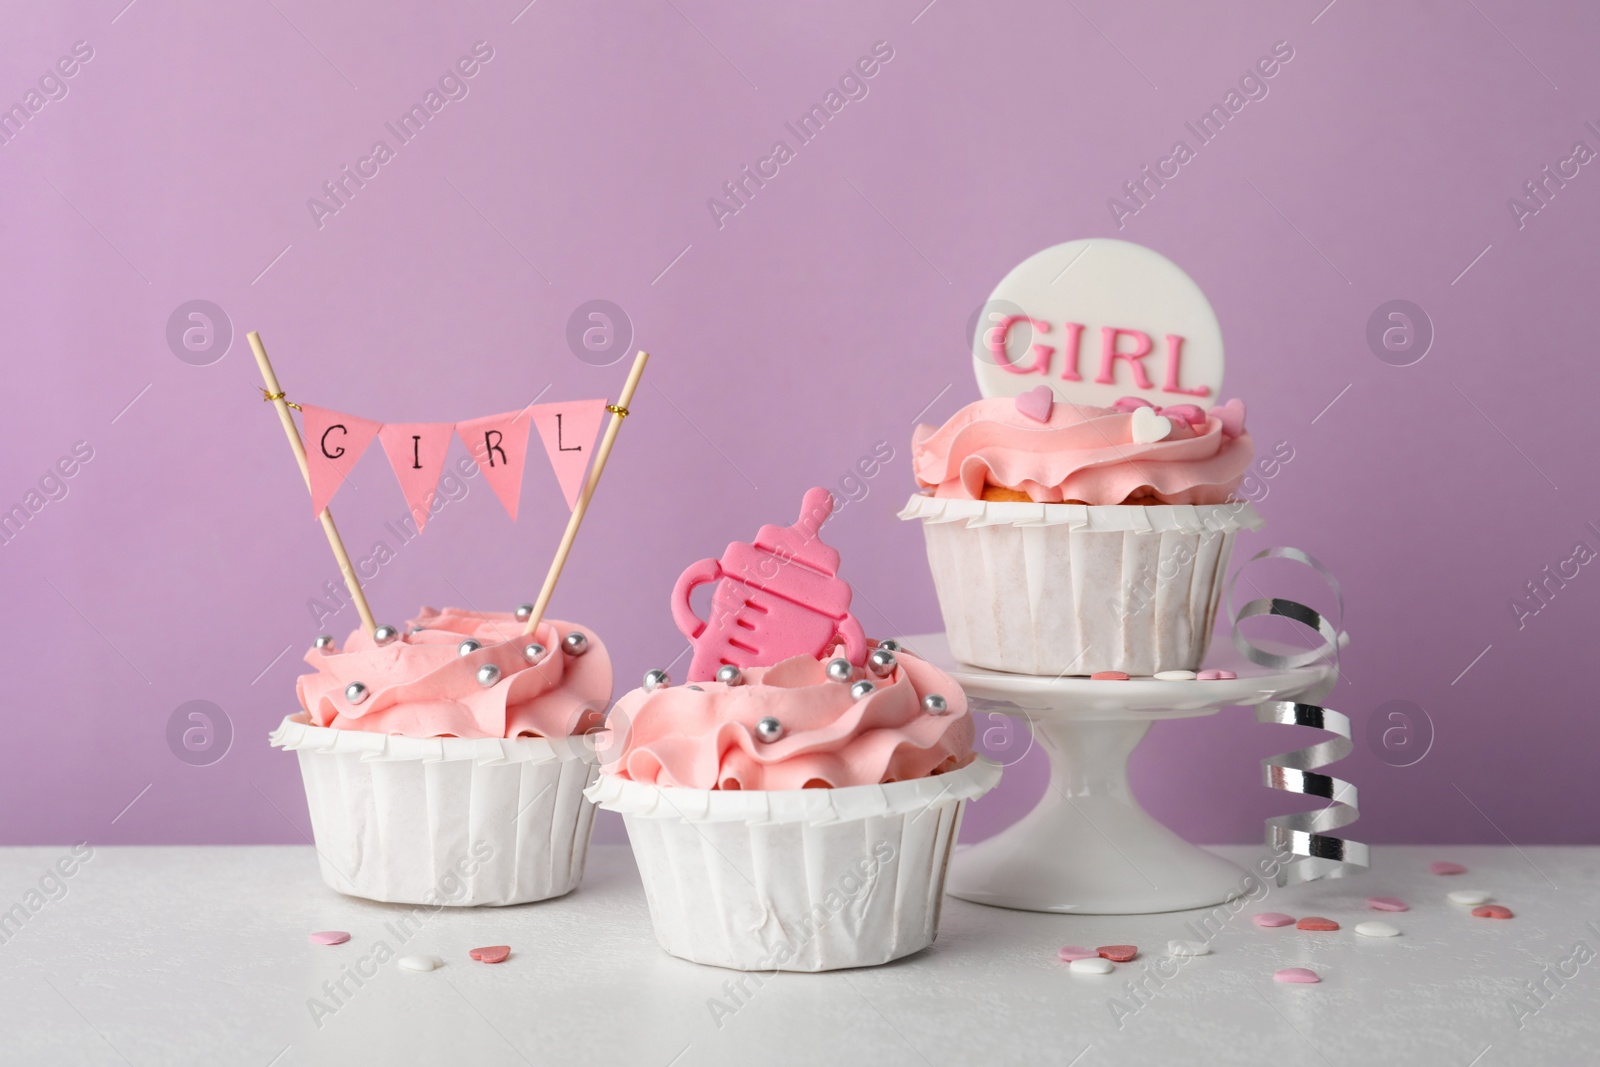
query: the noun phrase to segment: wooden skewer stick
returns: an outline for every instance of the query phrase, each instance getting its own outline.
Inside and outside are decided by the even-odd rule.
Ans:
[[[525,635],[533,634],[545,613],[590,501],[596,489],[624,417],[622,413],[612,409],[611,417],[592,461],[586,481],[524,630]],[[648,353],[642,350],[638,352],[615,406],[627,411],[649,359]]]
[[[247,337],[262,375],[268,394],[275,405],[309,491],[310,483],[308,463],[303,443],[263,344],[257,332],[249,331]],[[364,627],[369,635],[375,630],[376,624],[354,568],[331,515],[331,508],[324,508],[319,517],[323,528]]]

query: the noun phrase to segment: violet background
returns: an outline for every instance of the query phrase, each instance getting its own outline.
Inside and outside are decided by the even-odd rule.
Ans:
[[[1594,371],[1593,286],[1600,178],[1589,165],[1519,230],[1506,201],[1600,122],[1593,5],[1473,2],[963,3],[958,0],[751,5],[680,0],[585,6],[557,0],[405,5],[111,1],[15,7],[0,38],[0,103],[16,100],[79,39],[95,56],[0,154],[6,410],[0,504],[9,508],[79,439],[95,456],[0,554],[8,616],[0,839],[7,843],[299,842],[307,823],[295,760],[266,746],[317,627],[306,605],[336,573],[243,339],[259,328],[291,395],[386,420],[456,420],[546,398],[614,395],[627,364],[593,367],[568,348],[567,320],[587,300],[615,301],[655,358],[553,607],[604,635],[624,684],[683,649],[665,601],[680,568],[769,521],[790,521],[806,486],[840,482],[882,440],[896,457],[829,526],[872,634],[938,628],[918,527],[893,518],[912,485],[906,456],[914,418],[941,420],[975,396],[965,339],[970,317],[1005,271],[1043,246],[1083,236],[1118,236],[1159,249],[1196,278],[1218,310],[1229,354],[1226,394],[1247,398],[1256,440],[1295,450],[1259,507],[1270,523],[1235,555],[1285,543],[1316,553],[1340,575],[1348,599],[1346,677],[1329,702],[1355,721],[1357,749],[1336,771],[1360,785],[1363,841],[1588,842],[1600,841],[1591,650],[1600,577],[1587,566],[1520,629],[1508,601],[1600,522],[1590,434]],[[549,472],[531,474],[515,527],[479,479],[367,586],[379,617],[398,622],[425,601],[510,606],[535,592],[567,514]],[[1263,818],[1294,806],[1259,785],[1258,759],[1305,742],[1239,711],[1158,726],[1136,757],[1136,786],[1152,812],[1200,842],[1258,841]],[[480,39],[495,57],[338,215],[314,225],[307,202]],[[1120,231],[1106,201],[1281,40],[1295,58]],[[719,229],[705,201],[760,156],[878,40],[895,56],[811,144]],[[406,508],[375,444],[334,509],[353,553],[365,556]],[[164,336],[174,308],[199,297],[223,307],[235,334],[225,358],[201,368],[176,359]],[[1368,316],[1396,297],[1425,308],[1437,336],[1422,362],[1395,368],[1368,349]],[[223,707],[235,736],[222,760],[190,767],[168,749],[168,717],[193,698]],[[968,813],[967,838],[990,834],[1025,811],[1045,786],[1037,750]],[[1434,736],[1422,760],[1370,743],[1395,699],[1421,706]]]

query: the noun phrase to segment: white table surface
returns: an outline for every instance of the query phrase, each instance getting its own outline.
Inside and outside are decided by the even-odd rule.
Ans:
[[[1600,952],[1600,848],[1376,847],[1372,873],[1278,891],[1224,919],[1212,955],[1191,961],[1139,1002],[1124,988],[1203,912],[1121,917],[1037,914],[994,909],[947,897],[939,940],[927,951],[886,967],[818,975],[781,974],[767,980],[718,1025],[710,1007],[740,975],[669,958],[654,943],[639,881],[627,848],[593,848],[584,885],[565,899],[514,908],[439,912],[398,951],[443,956],[447,966],[430,973],[405,972],[389,961],[318,1027],[308,1005],[325,981],[370,952],[405,908],[343,898],[322,885],[308,847],[99,848],[58,894],[0,942],[0,1062],[8,1064],[239,1064],[253,1067],[374,1063],[686,1065],[703,1064],[1269,1064],[1577,1064],[1600,1056],[1600,958],[1570,963],[1578,942]],[[0,849],[0,910],[22,900],[65,849]],[[1145,956],[1105,977],[1068,974],[1055,952],[1065,944],[1137,943]],[[1248,917],[1262,909],[1333,917],[1346,928],[1330,934],[1257,928]],[[1517,913],[1508,921],[1478,919],[1443,897],[1456,888],[1483,888]],[[1542,1008],[1518,1024],[1509,1002],[1543,979]],[[468,960],[468,948],[501,943],[514,947],[510,961],[493,967]],[[1398,939],[1370,939],[1352,933],[1355,922],[1382,918],[1405,931]],[[1305,965],[1323,974],[1320,986],[1278,985],[1272,972]],[[1408,913],[1380,916],[1362,903],[1371,894],[1398,895],[1413,904]],[[311,945],[305,935],[322,929],[347,929],[353,940],[337,948]],[[1471,873],[1440,878],[1425,869],[1435,858],[1461,861]],[[1218,851],[1247,864],[1260,850],[1235,847]],[[1117,1025],[1112,997],[1137,1010]]]

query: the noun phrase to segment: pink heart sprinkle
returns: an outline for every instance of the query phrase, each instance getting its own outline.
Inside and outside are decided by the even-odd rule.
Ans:
[[[1196,676],[1197,680],[1207,681],[1216,680],[1233,680],[1237,678],[1236,672],[1220,669],[1207,669],[1199,672]]]
[[[1091,674],[1091,680],[1104,680],[1123,681],[1130,680],[1130,676],[1126,673],[1120,671],[1111,670],[1107,671],[1102,671]]]
[[[1192,427],[1203,426],[1207,420],[1207,416],[1203,409],[1193,404],[1177,404],[1159,408],[1158,413],[1166,417],[1184,421]]]
[[[472,959],[489,964],[497,964],[507,959],[511,951],[509,946],[502,945],[477,948],[470,950],[469,955]]]
[[[1274,979],[1279,982],[1297,984],[1315,984],[1320,982],[1320,977],[1316,972],[1307,968],[1297,967],[1292,967],[1279,970],[1274,975]]]
[[[1015,396],[1015,405],[1018,412],[1029,418],[1042,423],[1049,421],[1054,403],[1054,394],[1050,387],[1042,385]]]
[[[1497,919],[1511,919],[1514,913],[1508,908],[1501,905],[1491,904],[1474,908],[1471,913],[1475,917]]]
[[[351,935],[347,932],[330,930],[311,933],[308,938],[312,943],[322,945],[335,945],[344,943],[350,940]]]
[[[1134,410],[1141,407],[1154,408],[1156,405],[1142,398],[1129,396],[1125,396],[1115,401],[1112,406],[1113,410],[1123,413],[1130,413]]]
[[[1394,912],[1403,912],[1409,910],[1409,905],[1399,898],[1390,896],[1374,896],[1366,899],[1367,905],[1374,910]]]
[[[1229,438],[1238,438],[1244,431],[1246,409],[1243,401],[1236,398],[1228,401],[1224,404],[1212,407],[1209,414],[1220,421],[1222,434]]]
[[[1270,928],[1281,927],[1293,925],[1296,921],[1293,917],[1286,914],[1274,912],[1267,912],[1254,915],[1253,920],[1259,927]]]
[[[1308,931],[1328,932],[1340,930],[1340,925],[1335,921],[1327,918],[1316,916],[1301,918],[1296,925],[1297,929]]]
[[[1104,958],[1119,963],[1131,962],[1138,954],[1138,947],[1131,945],[1106,945],[1098,948],[1097,953]]]
[[[1058,949],[1058,958],[1062,961],[1068,963],[1081,959],[1094,958],[1098,956],[1098,952],[1074,945],[1068,945]]]
[[[1429,870],[1432,874],[1445,876],[1462,874],[1467,872],[1467,868],[1457,863],[1445,861],[1437,861],[1430,864]]]

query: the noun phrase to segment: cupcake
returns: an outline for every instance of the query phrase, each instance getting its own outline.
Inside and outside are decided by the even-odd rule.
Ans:
[[[616,703],[599,742],[603,771],[588,795],[602,807],[622,813],[642,879],[657,940],[668,953],[698,962],[743,970],[819,971],[884,963],[925,948],[936,936],[945,872],[966,802],[996,785],[1000,769],[976,757],[966,699],[951,677],[892,642],[882,642],[859,664],[850,662],[847,643],[836,638],[818,649],[795,631],[751,634],[745,654],[705,628],[696,636],[696,649],[716,648],[724,659],[713,677],[675,687],[661,670]]]
[[[1082,675],[1114,670],[1137,676],[1198,668],[1208,648],[1233,536],[1261,524],[1254,509],[1235,494],[1251,463],[1253,448],[1240,400],[1206,410],[1188,403],[1159,408],[1140,398],[1122,398],[1109,408],[1057,402],[1043,386],[1017,397],[992,397],[968,405],[941,427],[919,426],[913,437],[912,465],[920,489],[899,517],[922,520],[931,569],[952,652],[962,662],[993,669],[1037,675]]]
[[[528,638],[516,614],[424,608],[403,634],[390,626],[352,632],[342,649],[323,636],[304,658],[313,669],[296,683],[302,712],[287,717],[271,737],[273,745],[298,753],[322,874],[328,885],[342,893],[387,902],[471,905],[517,904],[566,894],[581,880],[594,810],[583,794],[598,769],[589,732],[601,724],[612,690],[611,666],[605,648],[590,631],[548,619]]]

